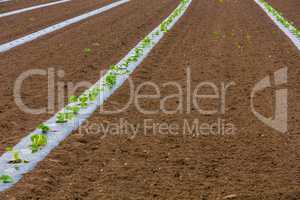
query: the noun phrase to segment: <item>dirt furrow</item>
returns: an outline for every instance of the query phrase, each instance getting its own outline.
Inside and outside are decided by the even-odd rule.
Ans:
[[[26,175],[15,187],[0,196],[4,198],[31,199],[189,199],[199,200],[232,199],[250,200],[265,199],[269,200],[280,199],[298,199],[300,176],[299,125],[300,113],[299,98],[300,87],[299,74],[300,56],[298,51],[288,39],[252,0],[238,1],[218,1],[205,0],[194,1],[187,13],[157,47],[132,76],[135,88],[146,81],[152,81],[160,89],[161,97],[139,99],[139,105],[145,109],[158,112],[151,114],[145,114],[134,104],[130,104],[128,109],[122,113],[106,115],[101,112],[96,113],[80,130],[72,135],[32,172]],[[275,89],[288,88],[288,133],[280,133],[264,124],[252,114],[250,104],[250,94],[256,84],[265,77],[284,67],[288,67],[288,83],[278,88],[268,88],[257,95],[254,102],[258,112],[272,117]],[[190,81],[192,92],[202,83],[214,85],[219,94],[222,89],[222,83],[229,86],[223,100],[219,98],[205,98],[197,102],[202,112],[194,104],[190,107],[184,106],[182,111],[171,114],[164,113],[161,108],[162,98],[178,93],[179,89],[173,85],[165,86],[169,81],[177,82],[182,90],[183,100],[175,97],[164,102],[168,109],[175,109],[182,104],[187,106],[189,85],[187,81],[188,67],[192,73]],[[196,131],[184,132],[184,122],[191,123],[197,118],[201,124],[214,124],[220,119],[236,128],[233,134],[223,134],[212,132],[200,134]],[[121,88],[102,107],[106,110],[115,109],[124,106],[130,98],[130,88],[128,84]],[[120,119],[137,128],[124,133],[113,128],[105,130],[101,126],[120,125]],[[156,127],[164,123],[178,125],[175,134],[170,131],[161,131]],[[140,93],[147,94],[157,94],[153,87],[148,85]],[[201,87],[201,94],[214,94],[211,88]],[[217,111],[208,115],[203,110]],[[220,108],[223,102],[225,106],[224,113]]]
[[[73,1],[42,8],[27,12],[11,16],[0,18],[0,43],[5,43],[16,39],[50,26],[85,13],[102,7],[116,1],[117,0],[87,0],[83,1],[79,0],[75,0]]]
[[[133,1],[126,5],[119,7],[79,24],[67,28],[33,42],[27,44],[0,55],[1,82],[1,86],[0,90],[2,95],[0,108],[1,146],[1,153],[5,147],[16,144],[18,140],[54,113],[49,113],[38,115],[33,115],[26,113],[16,105],[13,92],[16,81],[20,75],[33,69],[38,69],[42,70],[46,73],[48,69],[53,69],[56,75],[60,69],[64,71],[63,77],[55,75],[55,94],[59,91],[58,83],[71,84],[77,85],[82,82],[92,84],[96,82],[100,76],[100,71],[106,69],[111,65],[116,63],[147,34],[165,18],[177,5],[177,1],[165,0],[158,4],[149,0]],[[22,86],[22,98],[26,105],[32,108],[41,108],[47,106],[48,94],[48,77],[35,75],[26,79]],[[59,110],[58,101],[58,97],[55,95],[55,112]],[[78,94],[85,89],[87,84],[85,84],[74,93]],[[86,56],[84,52],[85,48],[91,48],[91,54]],[[147,4],[147,7],[143,7],[142,4]],[[66,93],[63,97],[67,97]]]
[[[27,7],[34,6],[38,4],[48,3],[50,2],[54,2],[55,0],[50,1],[48,0],[20,0],[14,1],[16,0],[13,0],[9,1],[0,3],[0,13],[8,12],[11,11],[24,8]]]

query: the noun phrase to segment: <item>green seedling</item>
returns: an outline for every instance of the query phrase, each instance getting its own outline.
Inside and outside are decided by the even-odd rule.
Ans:
[[[58,113],[56,121],[58,123],[66,123],[68,120],[67,121],[66,117],[64,113]]]
[[[275,16],[276,20],[279,22],[293,33],[296,37],[300,39],[300,30],[295,27],[292,22],[290,22],[284,18],[282,14],[275,9],[269,4],[264,0],[260,0],[260,1],[270,13],[272,13],[273,16]]]
[[[186,1],[182,1],[182,5],[172,13],[170,17],[169,17],[164,21],[161,23],[160,27],[160,31],[162,31],[164,33],[168,32],[168,27],[174,20],[183,10],[186,3],[187,3]]]
[[[167,24],[163,22],[160,26],[160,30],[164,33],[168,32],[167,25]]]
[[[0,183],[8,184],[9,183],[13,183],[13,178],[11,176],[7,175],[1,175],[0,178]]]
[[[137,48],[133,51],[135,51],[135,56],[139,57],[143,55],[143,49],[141,48]]]
[[[11,153],[13,158],[11,161],[8,162],[11,164],[17,164],[24,163],[28,163],[28,161],[26,160],[21,159],[21,157],[19,151],[15,150],[14,151],[12,147],[8,147],[7,149],[6,147],[6,151]]]
[[[139,48],[138,48],[134,50],[136,51],[135,52],[134,55],[130,57],[130,60],[134,62],[137,62],[139,58],[143,53],[143,50]]]
[[[213,36],[215,39],[219,39],[221,37],[221,33],[217,31],[215,31],[213,32]]]
[[[141,44],[142,48],[145,48],[151,45],[151,39],[148,37],[146,37],[142,42],[142,46]]]
[[[74,116],[75,116],[73,112],[60,112],[62,113],[58,113],[56,121],[56,123],[65,123],[74,118]]]
[[[115,74],[111,73],[109,73],[106,77],[105,79],[107,87],[108,86],[111,90],[113,88],[116,83],[116,78],[117,78]]]
[[[88,96],[84,95],[83,95],[79,97],[80,105],[82,108],[86,108],[88,104],[88,100],[89,100]]]
[[[47,135],[43,134],[35,134],[31,136],[31,141],[32,143],[30,147],[31,147],[32,153],[34,153],[38,151],[43,148],[43,147],[47,145],[47,141],[48,139]]]
[[[181,0],[182,5],[183,4],[187,4],[190,0]]]
[[[127,68],[130,62],[137,62],[139,58],[139,57],[143,55],[143,49],[141,48],[138,48],[134,49],[134,55],[128,58],[126,62],[123,65]]]
[[[75,105],[76,106],[68,106],[67,105],[66,110],[70,111],[75,115],[77,115],[79,113],[80,109],[80,107]]]
[[[85,48],[84,51],[84,53],[86,57],[91,55],[92,51],[90,48]]]
[[[123,75],[128,73],[128,70],[127,70],[123,68],[118,67],[120,66],[114,65],[110,67],[110,68],[113,72],[114,73],[118,75]]]
[[[130,60],[127,59],[122,65],[123,66],[126,68],[128,68],[129,64],[130,64]]]
[[[41,124],[38,126],[38,130],[39,129],[43,132],[41,133],[46,133],[50,131],[50,130],[49,126],[45,125],[46,124]]]
[[[134,61],[132,58],[133,57],[129,57],[122,65],[123,66],[126,68],[128,68],[129,64]]]
[[[97,88],[93,88],[88,94],[88,97],[90,101],[95,101],[100,94],[101,90],[100,88],[96,87]]]
[[[137,62],[139,57],[136,55],[132,56],[131,58],[133,62]]]
[[[97,98],[98,94],[94,92],[90,92],[88,95],[89,101],[95,101]]]
[[[65,119],[68,121],[74,118],[75,116],[73,112],[65,112],[64,115],[65,115]]]
[[[70,103],[74,103],[78,102],[78,97],[73,95],[69,97],[69,101]]]

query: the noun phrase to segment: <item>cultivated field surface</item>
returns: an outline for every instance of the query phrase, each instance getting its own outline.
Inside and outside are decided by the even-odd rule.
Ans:
[[[8,166],[13,172],[4,168],[0,157],[0,200],[7,200],[118,200],[164,199],[181,200],[300,200],[300,57],[299,48],[274,22],[254,0],[132,0],[8,50],[1,52],[1,46],[64,21],[117,2],[116,0],[73,0],[67,2],[0,18],[0,154],[10,153],[15,155]],[[89,87],[86,83],[95,83],[101,78],[105,79],[109,91],[113,91],[100,107],[56,147],[47,152],[47,142],[34,147],[34,140],[28,148],[33,155],[44,153],[45,157],[17,180],[13,177],[27,162],[34,163],[36,158],[22,159],[22,149],[15,145],[70,102],[67,83],[83,83],[72,94],[74,98],[80,95]],[[141,41],[145,45],[154,45],[149,52],[134,49],[139,61],[130,61],[136,68],[129,73],[127,67],[117,69],[128,74],[124,83],[114,88],[121,73],[107,78],[101,71],[114,68]],[[299,31],[300,25],[300,0],[264,0],[271,6]],[[0,3],[0,14],[55,1],[43,0],[13,0]],[[41,73],[25,78],[20,89],[20,96],[16,96],[16,84],[21,75],[39,69]],[[25,107],[35,109],[49,106],[49,99],[54,99],[52,111],[33,114],[21,108]],[[147,43],[148,36],[157,26],[162,40]],[[174,12],[173,26],[165,30],[165,19]],[[45,126],[40,136],[51,137],[51,126]],[[300,45],[300,33],[295,30],[291,33]],[[90,104],[85,105],[82,99],[78,99],[80,109],[86,109]],[[58,116],[57,123],[62,130],[69,119],[61,123]],[[80,115],[72,108],[72,120]],[[54,97],[49,93],[50,89],[54,89]],[[12,184],[2,190],[1,185]],[[99,89],[97,96],[106,91]],[[23,107],[17,104],[22,99]],[[50,78],[51,71],[55,79]],[[181,4],[183,9],[177,9]]]

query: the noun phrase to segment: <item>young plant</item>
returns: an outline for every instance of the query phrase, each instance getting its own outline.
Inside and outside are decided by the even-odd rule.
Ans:
[[[70,103],[74,103],[78,102],[78,97],[74,95],[73,95],[69,97],[69,101]]]
[[[116,83],[116,78],[117,78],[115,74],[111,73],[110,73],[106,76],[105,81],[107,86],[111,89],[113,88]]]
[[[0,183],[9,184],[7,183],[12,183],[13,182],[13,178],[11,176],[7,175],[1,175],[0,178]]]
[[[77,115],[79,113],[80,109],[80,107],[75,105],[76,106],[68,106],[65,108],[69,111],[70,111],[75,115]]]
[[[141,44],[142,48],[145,48],[151,45],[151,39],[148,37],[146,37],[142,42],[142,46]]]
[[[11,153],[13,158],[11,161],[8,162],[11,164],[17,164],[24,163],[28,163],[28,161],[26,160],[21,159],[21,157],[19,151],[15,150],[14,151],[12,147],[8,147],[7,149],[6,147],[6,151]]]
[[[34,153],[38,151],[43,148],[43,147],[47,145],[47,141],[48,139],[47,135],[43,134],[35,134],[31,136],[31,141],[32,143],[30,147],[31,147],[32,153]]]
[[[135,55],[138,57],[139,57],[143,55],[143,49],[141,48],[137,48],[133,51],[135,51]]]
[[[58,113],[56,121],[58,123],[66,123],[67,121],[67,120],[64,113]]]
[[[49,132],[50,131],[50,127],[44,124],[40,124],[38,127],[38,130],[39,128],[42,132],[43,133],[45,134]]]
[[[88,104],[88,96],[84,95],[83,95],[79,97],[80,105],[82,108],[86,108]]]
[[[218,40],[221,36],[221,33],[217,31],[214,31],[213,34],[214,39]]]
[[[135,55],[131,57],[132,59],[132,61],[137,62],[139,57],[136,55]]]
[[[97,88],[93,88],[88,94],[88,97],[90,101],[95,101],[100,94],[101,90],[100,88],[96,87]]]
[[[162,22],[160,26],[160,30],[164,33],[168,32],[167,25],[165,22]]]
[[[72,119],[74,117],[74,113],[72,112],[61,112],[59,113],[58,113],[56,121],[56,123],[65,123]]]
[[[134,62],[137,62],[139,58],[142,54],[142,53],[141,49],[135,49],[135,54],[129,58]]]
[[[129,64],[134,61],[132,59],[130,56],[122,65],[123,66],[126,68],[128,68]]]
[[[127,71],[129,70],[127,70],[116,65],[111,66],[110,68],[115,74],[119,75],[123,75],[129,72]]]
[[[85,58],[86,57],[88,56],[91,55],[92,51],[90,48],[85,48],[84,51]]]

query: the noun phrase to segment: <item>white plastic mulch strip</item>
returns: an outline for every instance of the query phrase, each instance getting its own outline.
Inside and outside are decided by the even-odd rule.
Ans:
[[[22,175],[32,170],[36,166],[38,162],[44,159],[50,152],[53,149],[73,131],[77,129],[89,117],[95,112],[97,108],[103,104],[105,100],[109,97],[127,80],[129,76],[142,62],[159,41],[160,41],[166,32],[171,29],[184,13],[193,0],[183,0],[180,4],[172,13],[169,17],[165,20],[156,28],[143,40],[136,45],[116,66],[120,67],[121,66],[127,65],[126,69],[126,73],[121,73],[116,76],[115,84],[111,87],[108,87],[107,83],[107,79],[112,73],[116,73],[115,69],[110,69],[100,80],[82,95],[89,94],[96,89],[100,89],[101,91],[95,100],[88,101],[87,107],[81,107],[76,116],[70,120],[64,123],[58,123],[57,121],[59,113],[67,112],[68,107],[74,106],[74,103],[71,103],[58,113],[43,124],[49,126],[51,130],[46,133],[47,137],[47,144],[37,152],[33,153],[30,146],[32,143],[30,138],[34,135],[45,135],[41,130],[37,129],[21,140],[13,149],[13,151],[17,151],[22,159],[28,161],[28,163],[12,164],[8,161],[12,161],[13,157],[13,152],[5,152],[0,158],[0,175],[8,176],[14,181],[11,183],[0,183],[0,191],[6,190],[21,179]],[[138,58],[136,60],[128,62],[132,58]],[[143,52],[137,57],[137,52]]]
[[[72,0],[62,0],[60,1],[54,2],[43,4],[38,5],[30,7],[17,10],[0,14],[0,18],[9,16],[18,14],[29,11],[37,9],[46,7],[58,4],[60,4],[71,1]]]
[[[5,2],[12,1],[10,0],[0,0],[0,3]]]
[[[6,52],[7,51],[13,48],[29,42],[53,32],[63,28],[65,27],[81,21],[104,12],[113,8],[129,2],[131,0],[123,0],[116,2],[103,7],[95,10],[76,17],[67,20],[62,22],[46,28],[28,35],[10,42],[0,45],[0,53]]]
[[[262,0],[254,0],[264,11],[278,27],[284,32],[293,43],[298,49],[299,51],[300,49],[300,38],[295,35],[292,31],[293,29],[297,29],[290,23],[289,23],[288,28],[285,26],[279,21],[278,21],[275,15],[267,9],[266,4],[267,3],[260,1]],[[284,19],[281,15],[280,17],[283,19]],[[278,13],[275,9],[272,10],[276,11]],[[268,6],[270,6],[269,4]]]

